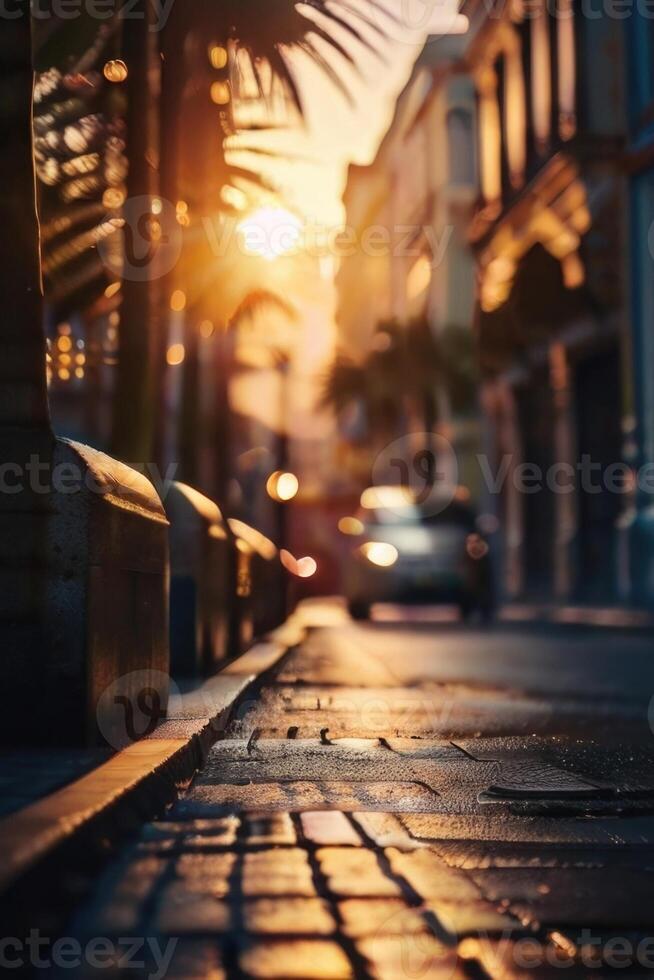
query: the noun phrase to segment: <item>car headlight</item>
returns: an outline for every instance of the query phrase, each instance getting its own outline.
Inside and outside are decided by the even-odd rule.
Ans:
[[[373,565],[384,568],[389,568],[396,564],[399,557],[398,550],[393,545],[383,542],[368,542],[359,549],[361,554]]]

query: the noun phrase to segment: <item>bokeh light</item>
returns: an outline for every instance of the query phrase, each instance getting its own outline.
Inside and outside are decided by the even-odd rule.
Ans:
[[[398,560],[399,554],[396,547],[388,543],[374,541],[376,542],[369,542],[362,546],[361,551],[368,561],[379,567],[388,568],[394,566]]]
[[[126,63],[119,59],[113,59],[106,62],[103,69],[103,73],[106,79],[112,83],[122,83],[128,78],[128,71]]]
[[[268,493],[271,498],[279,502],[287,502],[295,498],[299,490],[299,481],[296,475],[289,472],[275,471],[268,479],[266,487]]]
[[[170,366],[178,366],[182,364],[185,358],[185,349],[183,344],[179,343],[175,343],[170,346],[167,351],[166,358],[167,364]]]

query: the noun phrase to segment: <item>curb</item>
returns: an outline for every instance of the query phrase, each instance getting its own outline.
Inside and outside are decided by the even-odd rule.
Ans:
[[[77,862],[72,856],[83,851],[84,871],[104,858],[118,840],[168,806],[202,766],[212,745],[220,738],[239,706],[258,691],[286,655],[303,640],[304,628],[293,616],[286,623],[210,679],[181,694],[168,718],[147,738],[128,746],[92,771],[39,800],[0,820],[0,847],[5,858],[0,866],[0,909],[14,912],[23,905],[21,895],[33,900],[42,873],[66,876]],[[48,877],[49,889],[53,879]]]
[[[621,630],[654,630],[654,614],[649,610],[614,606],[600,607],[528,603],[509,603],[500,607],[498,618],[500,622],[513,624],[530,623],[540,623],[561,626],[573,626]]]

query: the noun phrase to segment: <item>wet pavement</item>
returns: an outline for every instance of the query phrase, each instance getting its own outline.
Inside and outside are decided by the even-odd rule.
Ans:
[[[238,977],[479,978],[624,975],[645,977],[654,971],[654,742],[649,722],[650,700],[654,691],[654,647],[647,633],[573,628],[499,627],[485,632],[450,624],[350,623],[338,605],[317,605],[307,613],[315,624],[303,645],[288,656],[256,702],[244,705],[225,738],[215,745],[204,769],[162,820],[147,825],[111,865],[71,924],[71,934],[88,944],[94,937],[147,937],[148,964],[138,973],[117,956],[101,976]]]

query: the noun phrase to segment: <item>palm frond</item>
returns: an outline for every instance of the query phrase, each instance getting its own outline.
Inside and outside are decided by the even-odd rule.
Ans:
[[[394,16],[380,0],[366,0],[365,6],[375,15],[370,16],[349,3],[338,0],[307,0],[303,3],[287,0],[221,0],[218,11],[214,10],[212,19],[217,29],[224,31],[224,41],[233,43],[237,49],[248,54],[256,74],[256,63],[262,59],[268,62],[277,76],[284,82],[294,103],[302,114],[302,97],[284,52],[293,48],[301,49],[318,64],[345,96],[349,97],[347,86],[329,57],[329,53],[336,54],[356,69],[356,59],[343,41],[346,34],[356,43],[382,57],[381,47],[370,36],[373,32],[379,40],[386,37],[385,22],[393,20]],[[325,53],[314,42],[318,38],[323,42]]]
[[[280,312],[290,320],[296,321],[298,317],[298,310],[285,299],[269,290],[260,289],[249,292],[237,308],[230,319],[229,325],[230,329],[238,329],[244,321],[268,310],[274,310]]]

